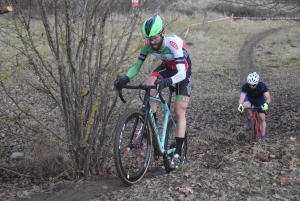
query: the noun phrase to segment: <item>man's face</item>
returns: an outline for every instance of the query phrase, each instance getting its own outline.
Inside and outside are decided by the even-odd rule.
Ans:
[[[254,90],[256,88],[257,84],[248,84],[250,89],[250,90]]]
[[[159,51],[161,49],[164,39],[163,41],[163,36],[160,34],[158,34],[148,39],[151,46],[154,51]]]

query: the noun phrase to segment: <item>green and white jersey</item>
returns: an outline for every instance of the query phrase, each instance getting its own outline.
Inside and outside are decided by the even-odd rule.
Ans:
[[[158,51],[154,51],[150,44],[148,40],[144,42],[140,51],[140,54],[137,61],[136,62],[130,69],[127,73],[127,76],[131,79],[135,77],[138,73],[140,69],[148,54],[151,54],[160,59],[164,62],[166,66],[174,70],[178,70],[178,75],[176,75],[172,77],[173,83],[177,83],[184,79],[185,79],[185,72],[188,67],[188,63],[186,59],[188,58],[188,54],[186,45],[183,41],[182,39],[175,35],[171,34],[166,34],[164,37],[164,45],[165,45],[163,49]]]

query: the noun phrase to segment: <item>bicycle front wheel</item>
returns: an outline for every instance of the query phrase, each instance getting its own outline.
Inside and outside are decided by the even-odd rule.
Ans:
[[[165,137],[165,141],[164,148],[166,151],[167,152],[170,150],[174,149],[175,152],[176,146],[176,139],[175,137],[176,125],[173,124],[172,120],[169,120],[167,128],[167,132]],[[184,140],[181,150],[181,164],[179,165],[183,165],[186,162],[187,152],[188,143],[187,142],[188,133],[186,130]],[[165,169],[167,173],[171,172],[173,170],[170,166],[174,153],[174,152],[167,154],[166,152],[163,157]]]
[[[136,183],[140,181],[144,176],[148,168],[151,156],[151,147],[152,141],[151,134],[151,130],[149,122],[146,123],[145,128],[143,134],[142,131],[143,125],[145,124],[144,119],[144,112],[140,110],[132,110],[125,113],[120,119],[118,125],[116,129],[115,137],[114,150],[114,156],[115,164],[118,175],[125,184],[131,185]]]
[[[250,137],[251,142],[252,141],[256,141],[257,139],[257,132],[256,134],[257,128],[257,124],[255,120],[252,120],[251,122]]]

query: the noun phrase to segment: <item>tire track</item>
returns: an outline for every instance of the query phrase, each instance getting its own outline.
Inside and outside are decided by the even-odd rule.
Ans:
[[[240,79],[240,83],[243,84],[248,74],[252,72],[258,68],[254,65],[253,58],[253,50],[256,45],[264,38],[282,29],[282,26],[281,28],[277,28],[268,30],[264,32],[262,32],[250,38],[249,40],[245,41],[240,50],[238,58],[241,68]]]

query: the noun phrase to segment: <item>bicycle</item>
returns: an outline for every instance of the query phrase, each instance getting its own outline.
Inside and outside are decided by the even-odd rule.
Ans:
[[[251,109],[251,116],[250,129],[249,138],[250,136],[250,141],[257,141],[259,140],[261,136],[260,127],[260,123],[258,119],[258,114],[257,109],[261,107],[257,107],[253,105],[252,106],[248,108],[243,108],[246,109]]]
[[[164,167],[167,173],[171,172],[173,169],[169,166],[176,148],[175,134],[176,122],[170,110],[171,105],[172,95],[175,90],[175,86],[169,86],[169,97],[168,102],[164,100],[161,92],[158,93],[158,97],[152,97],[150,94],[150,89],[156,89],[156,85],[126,85],[122,88],[131,89],[137,89],[146,91],[145,92],[143,99],[140,92],[140,99],[143,101],[141,109],[133,109],[125,112],[120,118],[116,127],[114,147],[114,159],[117,173],[123,182],[129,185],[132,185],[140,181],[144,176],[148,169],[151,157],[151,147],[154,147],[154,159],[158,160],[159,156],[163,156]],[[153,113],[149,101],[153,100],[163,105],[164,113],[164,122],[162,126],[162,132],[159,134],[157,123],[154,118]],[[186,162],[187,144],[187,133],[186,131],[181,153],[181,165]],[[119,91],[119,97],[125,104],[126,102],[123,97],[121,88]]]

